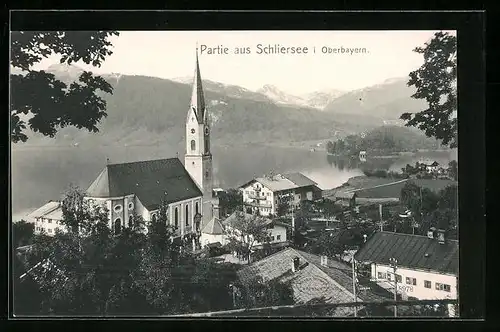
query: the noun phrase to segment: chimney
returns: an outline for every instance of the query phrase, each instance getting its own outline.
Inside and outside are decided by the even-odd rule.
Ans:
[[[445,244],[445,230],[441,229],[438,229],[437,232],[437,237],[439,244]]]
[[[294,272],[298,271],[299,265],[299,259],[300,258],[296,257],[292,260],[292,272]]]
[[[328,264],[328,259],[326,255],[322,255],[321,258],[321,264],[322,266],[326,266],[327,268]]]

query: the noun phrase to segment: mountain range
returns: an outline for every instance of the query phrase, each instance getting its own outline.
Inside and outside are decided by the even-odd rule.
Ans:
[[[393,121],[410,106],[415,110],[416,103],[412,101],[411,90],[402,79],[388,81],[376,86],[349,92],[333,91],[318,91],[302,96],[296,96],[285,93],[273,86],[267,85],[257,91],[252,91],[243,87],[204,80],[205,97],[209,108],[212,122],[212,136],[215,141],[226,145],[278,142],[321,140],[366,131],[382,125],[387,121]],[[61,129],[54,140],[31,133],[27,144],[46,145],[71,143],[140,145],[157,144],[167,141],[172,145],[180,146],[184,140],[184,124],[190,98],[192,78],[180,78],[172,80],[153,77],[113,73],[101,75],[114,87],[113,95],[104,93],[103,97],[107,102],[107,116],[99,125],[100,133],[93,134],[70,127]],[[45,69],[60,79],[68,83],[78,77],[83,70],[73,65],[57,64]]]

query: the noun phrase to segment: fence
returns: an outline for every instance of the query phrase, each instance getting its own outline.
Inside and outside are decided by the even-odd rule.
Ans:
[[[458,317],[458,301],[455,299],[441,299],[439,300],[390,301],[378,302],[357,302],[330,304],[326,303],[277,306],[257,308],[248,308],[232,310],[212,312],[186,314],[173,316],[177,317],[279,317],[334,317],[338,318],[353,317],[356,309],[356,317],[394,317],[394,307],[397,306],[397,317],[403,318],[412,317]]]

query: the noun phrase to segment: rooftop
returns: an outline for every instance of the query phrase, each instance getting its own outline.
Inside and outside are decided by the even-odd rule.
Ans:
[[[272,280],[279,280],[283,282],[290,282],[293,290],[295,301],[298,304],[306,303],[313,300],[322,299],[327,303],[339,303],[352,302],[354,297],[352,293],[352,273],[349,265],[330,259],[328,259],[326,266],[321,265],[321,257],[292,248],[287,248],[263,259],[247,266],[238,271],[238,276],[243,283],[252,281],[256,276],[260,276],[266,282]],[[358,294],[358,301],[381,301],[384,299],[368,291]],[[293,259],[299,257],[299,268],[296,272],[292,272],[291,267]],[[350,315],[352,310],[343,308],[346,310],[344,316]]]
[[[217,235],[221,235],[224,234],[224,231],[219,219],[214,217],[204,226],[201,232],[207,234]]]
[[[287,190],[310,186],[315,186],[318,184],[301,173],[289,173],[287,174],[281,174],[270,176],[258,177],[251,181],[246,183],[242,187],[248,185],[254,181],[256,181],[260,183],[267,188],[274,192]]]
[[[148,210],[154,210],[158,208],[162,200],[167,204],[204,195],[190,176],[179,159],[175,158],[169,159],[164,159],[134,162],[117,164],[110,164],[106,166],[87,190],[87,194],[91,197],[99,197],[103,198],[124,196],[126,195],[135,194]]]
[[[355,255],[356,261],[371,262],[381,264],[389,264],[389,258],[395,258],[399,267],[420,269],[442,273],[458,274],[458,266],[459,248],[458,241],[447,239],[444,244],[440,244],[437,239],[429,238],[425,236],[386,232],[375,232],[358,251]]]
[[[43,218],[55,220],[62,220],[62,214],[61,203],[58,201],[49,201],[49,202],[29,214],[28,217],[35,218]]]

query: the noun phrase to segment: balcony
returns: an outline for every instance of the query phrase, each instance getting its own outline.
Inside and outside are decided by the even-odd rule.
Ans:
[[[264,196],[256,194],[250,194],[247,196],[251,199],[264,200],[266,200],[266,196]]]
[[[248,206],[256,207],[261,208],[259,207],[267,208],[271,208],[272,206],[271,202],[264,201],[256,202],[249,202],[247,201],[243,203]]]

